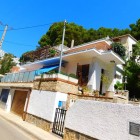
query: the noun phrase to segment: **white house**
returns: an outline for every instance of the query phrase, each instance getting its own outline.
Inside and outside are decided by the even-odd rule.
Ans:
[[[67,76],[61,75],[61,77],[45,77],[43,82],[41,78],[37,81],[35,79],[39,73],[46,72],[53,70],[57,70],[59,66],[60,59],[59,55],[51,58],[47,58],[43,60],[40,60],[26,64],[21,66],[19,72],[7,74],[1,81],[0,86],[1,93],[0,100],[0,106],[6,110],[7,112],[12,111],[18,115],[22,116],[25,121],[27,115],[27,117],[29,122],[35,121],[35,119],[39,121],[44,121],[46,126],[54,121],[55,111],[56,108],[60,107],[60,104],[64,105],[67,100],[69,92],[74,93],[78,93],[78,87],[76,82],[72,80]],[[114,91],[114,83],[116,82],[116,78],[121,78],[117,80],[122,80],[121,70],[116,67],[125,63],[122,58],[110,49],[112,41],[118,38],[111,40],[108,36],[107,38],[105,38],[83,44],[67,49],[63,51],[62,62],[62,66],[61,71],[67,75],[71,74],[75,74],[78,79],[78,84],[81,86],[87,86],[89,89],[98,91],[102,94],[108,91]],[[129,50],[132,50],[132,44],[136,43],[135,39],[134,39],[129,35],[127,35],[128,39],[127,38],[128,46]],[[103,82],[102,76],[107,76],[107,83]],[[120,74],[120,77],[116,77],[116,74]],[[127,36],[123,36],[119,38],[122,38]]]

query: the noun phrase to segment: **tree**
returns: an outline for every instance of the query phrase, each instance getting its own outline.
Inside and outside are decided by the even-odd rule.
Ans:
[[[116,53],[121,57],[124,59],[125,55],[125,51],[126,51],[125,47],[120,43],[115,43],[117,42],[111,44],[112,48],[112,50]]]
[[[14,62],[13,63],[13,59],[11,59],[15,57],[11,54],[6,53],[2,59],[0,61],[1,68],[0,69],[0,74],[4,74],[10,72],[10,69],[17,64]]]
[[[20,58],[19,61],[23,63],[25,62],[32,61],[33,58],[28,55],[27,54],[33,51],[28,51],[24,53],[23,53]]]
[[[106,37],[108,36],[113,37],[121,35],[128,33],[130,33],[129,29],[120,30],[116,28],[112,29],[110,28],[106,28],[102,27],[96,30],[91,28],[90,30],[86,29],[81,26],[78,25],[74,23],[67,23],[66,26],[65,40],[64,44],[69,47],[71,46],[71,41],[74,40],[74,45],[80,45],[80,44],[95,40]],[[49,29],[46,34],[42,36],[38,43],[39,43],[40,46],[39,47],[49,46],[53,46],[61,44],[62,41],[63,25],[65,23],[61,22],[56,22],[58,23],[54,23]]]
[[[40,47],[43,47],[49,45],[49,46],[53,46],[61,44],[62,40],[63,26],[64,23],[62,22],[57,22],[59,23],[55,23],[51,26],[46,34],[42,36],[38,43],[39,43]],[[77,25],[74,23],[67,23],[66,25],[65,40],[64,44],[70,47],[71,46],[71,42],[74,38],[75,42],[74,41],[75,45],[80,45],[78,44],[84,43],[85,39],[86,41],[86,36],[87,32],[86,29],[85,29],[81,26]]]
[[[127,60],[125,67],[124,66],[125,70],[124,75],[127,76],[127,86],[126,84],[127,90],[129,90],[129,94],[131,98],[133,97],[140,98],[140,65],[135,62],[131,60],[129,60],[128,62]]]
[[[133,45],[133,50],[132,55],[130,59],[130,60],[127,61],[124,68],[125,72],[124,70],[124,76],[125,76],[129,77],[127,78],[128,80],[127,87],[128,91],[129,89],[130,97],[133,97],[140,98],[140,66],[138,62],[137,64],[137,60],[140,58],[140,41],[138,41],[137,44]]]
[[[133,51],[131,59],[133,59],[131,60],[138,62],[136,61],[140,61],[140,41],[138,41],[136,45],[135,43],[133,46]]]
[[[137,40],[140,40],[140,20],[139,18],[136,22],[136,24],[131,24],[129,25],[131,29],[131,33],[133,37],[134,36]]]

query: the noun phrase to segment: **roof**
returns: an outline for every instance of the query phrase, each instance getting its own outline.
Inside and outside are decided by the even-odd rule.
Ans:
[[[93,57],[93,56],[101,60],[105,63],[109,63],[113,62],[117,64],[123,64],[125,63],[121,57],[119,56],[114,52],[110,50],[109,51],[105,51],[103,52],[98,50],[94,48],[90,49],[74,52],[63,55],[63,60],[68,61],[66,62],[73,61],[77,61],[85,59],[87,60],[88,59],[92,59]]]
[[[110,49],[111,47],[109,43],[104,39],[100,39],[102,40],[98,40],[90,42],[77,46],[74,47],[66,51],[64,51],[64,54],[74,53],[75,52],[82,51],[94,48],[97,50],[102,50],[106,51]]]
[[[134,37],[129,34],[124,34],[126,35],[119,36],[112,38],[112,40],[119,39],[126,37],[130,37],[131,38],[135,41],[137,42],[137,41]]]
[[[111,46],[109,40],[110,42],[110,38],[104,38],[102,39],[101,39],[94,41],[82,44],[78,46],[76,46],[67,50],[63,52],[63,63],[76,60],[79,58],[79,59],[84,58],[93,58],[93,56],[98,58],[105,62],[111,63],[109,62],[114,61],[117,63],[115,64],[124,64],[124,62],[117,54],[110,50]],[[44,60],[39,60],[32,63],[27,64],[23,65],[22,64],[23,71],[31,70],[35,70],[41,68],[45,66],[49,66],[53,64],[59,64],[60,61],[60,57],[58,55],[57,57],[49,58],[48,58]]]

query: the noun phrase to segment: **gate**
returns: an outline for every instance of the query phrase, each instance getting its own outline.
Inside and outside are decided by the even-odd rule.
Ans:
[[[56,108],[55,116],[53,125],[52,132],[62,137],[63,137],[64,124],[65,120],[66,112],[67,110],[62,109],[58,108]]]

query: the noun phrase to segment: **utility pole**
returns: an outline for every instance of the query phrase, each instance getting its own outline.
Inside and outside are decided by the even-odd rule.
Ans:
[[[3,40],[4,42],[4,38],[6,34],[7,28],[8,30],[8,25],[5,25],[5,27],[4,31],[2,35],[2,37],[0,41],[0,49],[1,51]]]
[[[59,72],[60,74],[61,70],[62,61],[63,49],[64,43],[65,33],[66,23],[66,19],[64,22],[63,32],[62,41],[61,49],[60,56],[59,69],[58,73]]]

